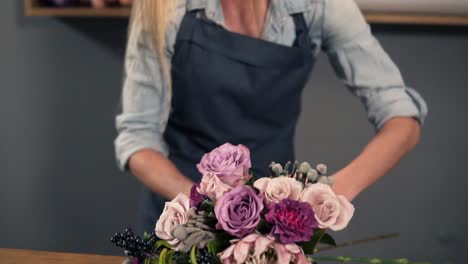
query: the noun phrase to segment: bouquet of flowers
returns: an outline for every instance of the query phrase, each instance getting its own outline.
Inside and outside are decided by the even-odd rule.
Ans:
[[[272,162],[269,168],[271,173],[269,177],[254,178],[251,168],[250,150],[242,145],[236,146],[226,143],[203,156],[197,167],[202,176],[201,182],[192,187],[190,197],[180,194],[170,202],[166,202],[163,212],[158,220],[153,234],[147,234],[141,239],[128,230],[123,234],[118,233],[111,239],[115,244],[126,249],[132,263],[287,263],[310,263],[319,243],[336,245],[334,239],[325,231],[329,229],[336,231],[345,229],[352,217],[356,208],[343,196],[337,195],[332,191],[333,177],[326,176],[327,167],[321,163],[314,168],[308,163],[288,162],[284,165]],[[375,262],[381,260],[373,259],[375,263],[411,263],[409,262]],[[341,261],[339,257],[334,261]]]

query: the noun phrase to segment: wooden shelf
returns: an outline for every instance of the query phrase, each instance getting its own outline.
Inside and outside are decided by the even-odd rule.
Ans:
[[[423,14],[399,13],[377,12],[364,12],[365,16],[369,23],[380,24],[397,24],[420,25],[428,25],[451,26],[468,26],[468,15],[465,16],[461,15],[445,15]]]
[[[25,0],[25,16],[46,16],[69,17],[122,17],[126,18],[130,16],[131,8],[125,7],[111,7],[99,9],[84,6],[80,7],[55,7],[41,6],[34,0]]]
[[[369,12],[363,11],[369,23],[378,24],[398,24],[421,25],[461,26],[468,26],[468,15],[447,15],[425,14],[400,13],[378,12]],[[126,18],[130,16],[131,8],[125,7],[112,7],[100,9],[96,9],[89,7],[65,7],[61,8],[40,6],[37,2],[37,0],[25,0],[25,12],[26,16],[46,16],[69,17],[121,17]]]

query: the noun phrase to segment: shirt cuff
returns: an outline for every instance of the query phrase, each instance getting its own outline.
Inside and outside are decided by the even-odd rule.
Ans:
[[[426,103],[418,92],[411,88],[404,88],[404,90],[400,89],[390,89],[382,91],[371,96],[367,99],[368,116],[369,120],[377,130],[380,130],[389,119],[396,117],[412,117],[418,120],[421,125],[423,125],[428,113],[428,108]]]
[[[120,170],[124,171],[128,171],[128,162],[131,156],[138,151],[144,149],[151,149],[155,151],[159,152],[165,156],[168,156],[168,149],[163,139],[162,134],[158,134],[147,131],[140,131],[131,133],[121,132],[114,142],[117,164]]]

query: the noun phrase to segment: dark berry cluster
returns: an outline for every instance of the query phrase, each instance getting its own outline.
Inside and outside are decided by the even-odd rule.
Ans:
[[[133,231],[129,228],[127,228],[124,233],[117,233],[111,238],[111,242],[117,246],[123,248],[128,256],[135,257],[139,259],[144,258],[145,255],[152,255],[154,246],[158,239],[154,232],[143,239],[133,233]]]
[[[197,255],[196,261],[197,259],[197,264],[210,264],[214,263],[214,256],[205,248],[201,249],[200,249]]]

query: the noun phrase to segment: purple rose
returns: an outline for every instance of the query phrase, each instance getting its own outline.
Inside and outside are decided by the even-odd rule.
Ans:
[[[305,202],[295,201],[287,199],[283,199],[282,201],[276,204],[271,202],[269,205],[269,210],[265,217],[268,223],[274,225],[271,231],[271,235],[276,237],[284,244],[294,243],[304,241],[309,241],[313,233],[314,228],[318,228],[318,224],[310,205]]]
[[[233,236],[241,238],[242,237],[253,232],[257,226],[260,220],[260,213],[264,208],[263,199],[257,196],[253,188],[249,186],[240,186],[227,193],[218,200],[215,206],[215,214],[218,221],[217,228],[222,229]]]
[[[250,152],[248,148],[242,145],[235,146],[229,143],[227,143],[219,147],[204,155],[197,167],[201,174],[205,175],[208,174],[214,174],[223,182],[233,187],[243,185],[250,179],[249,170],[251,167]]]

